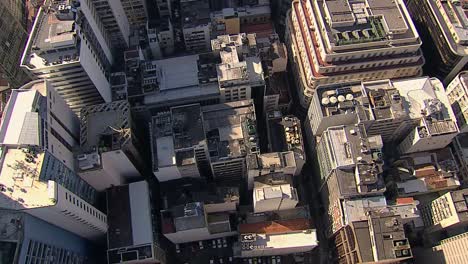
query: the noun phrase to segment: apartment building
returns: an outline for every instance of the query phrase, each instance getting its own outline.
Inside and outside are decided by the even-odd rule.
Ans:
[[[381,135],[384,142],[391,142],[400,143],[399,150],[403,153],[409,153],[437,149],[447,146],[458,132],[458,127],[455,121],[456,119],[442,84],[438,79],[426,77],[393,80],[384,80],[368,82],[359,82],[319,86],[313,97],[308,111],[306,123],[306,132],[310,135],[320,136],[329,126],[358,124],[364,126],[368,135]]]
[[[146,26],[147,22],[148,11],[146,5],[146,1],[142,0],[123,0],[122,2],[122,6],[125,13],[127,17],[128,21],[131,26],[140,27]]]
[[[455,160],[456,163],[459,170],[459,178],[462,182],[463,186],[465,186],[468,182],[468,134],[466,133],[461,133],[455,137],[451,145],[452,150]]]
[[[176,244],[196,241],[205,240],[237,235],[237,226],[230,219],[235,219],[237,207],[239,203],[239,189],[234,187],[218,187],[213,185],[202,179],[188,179],[186,178],[163,183],[161,188],[162,192],[161,196],[164,202],[164,206],[161,211],[162,233],[169,241]]]
[[[2,262],[7,263],[33,263],[39,261],[45,261],[63,263],[72,263],[83,264],[95,261],[92,255],[91,244],[83,238],[41,220],[24,212],[19,212],[4,210],[0,210],[0,222],[3,231],[0,236]]]
[[[28,38],[28,34],[26,26],[25,5],[23,1],[17,1],[8,1],[11,3],[4,2],[0,3],[0,19],[1,23],[0,30],[2,33],[0,37],[0,42],[3,43],[0,48],[0,73],[4,75],[11,86],[15,88],[18,88],[30,79],[24,70],[18,67],[20,63],[21,57]]]
[[[96,190],[76,174],[73,169],[73,157],[72,148],[77,145],[77,129],[76,116],[60,97],[46,81],[39,80],[25,86],[21,89],[13,91],[5,111],[5,115],[0,128],[1,163],[0,174],[0,184],[2,192],[2,204],[4,208],[14,210],[22,210],[36,217],[87,239],[97,239],[107,232],[106,215],[94,207],[96,200]]]
[[[162,17],[155,21],[148,21],[146,29],[147,31],[148,43],[153,59],[162,59],[162,58],[173,54],[175,49],[175,40],[173,24],[169,18]]]
[[[455,228],[459,227],[464,228],[468,220],[468,189],[462,189],[448,192],[429,203],[424,205],[420,209],[422,214],[422,218],[426,227],[425,231],[429,233],[437,231]]]
[[[113,60],[110,47],[100,36],[100,31],[95,31],[92,23],[81,11],[75,12],[71,5],[65,5],[54,2],[46,2],[47,4],[41,7],[38,13],[21,60],[21,66],[37,78],[48,79],[74,112],[78,113],[81,108],[85,106],[111,101],[111,93],[107,73]]]
[[[467,123],[468,119],[468,71],[463,71],[454,77],[454,78],[447,86],[446,92],[449,101],[451,105],[461,134],[462,133],[468,132],[468,127]]]
[[[76,170],[80,177],[86,181],[98,191],[102,191],[114,185],[117,186],[139,178],[143,169],[144,163],[141,151],[142,144],[135,134],[135,128],[132,120],[129,103],[126,101],[115,101],[115,102],[90,106],[82,109],[80,117],[81,124],[80,129],[80,150],[76,152]]]
[[[421,41],[407,10],[403,0],[394,1],[390,0],[365,0],[359,1],[337,0],[298,0],[292,2],[292,9],[288,14],[286,36],[286,41],[290,49],[289,53],[302,107],[307,109],[317,86],[325,84],[347,81],[367,81],[390,78],[399,78],[421,75],[424,61],[420,48]]]
[[[385,212],[375,212],[371,211],[366,213],[367,219],[363,221],[356,221],[349,224],[339,230],[330,240],[330,244],[332,259],[331,261],[346,264],[371,262],[375,263],[398,262],[410,259],[413,257],[411,248],[408,239],[406,238],[401,218],[400,216]]]
[[[259,154],[253,154],[247,155],[247,159],[248,189],[252,190],[254,186],[255,177],[266,176],[273,173],[281,173],[287,175],[297,175],[300,171],[297,170],[297,166],[294,155],[293,151],[289,151],[285,152],[274,152]]]
[[[154,225],[155,221],[150,200],[151,196],[149,187],[147,181],[140,181],[126,185],[116,186],[111,188],[106,191],[107,199],[107,208],[109,219],[109,227],[107,235],[107,253],[108,263],[133,263],[137,262],[150,263],[166,263],[166,254],[160,247],[157,229]]]
[[[398,160],[394,161],[391,167],[390,172],[397,189],[397,195],[400,197],[415,196],[435,192],[453,190],[458,188],[461,184],[459,180],[459,170],[451,149],[449,147],[426,152],[418,152],[400,156]]]
[[[421,1],[415,0],[408,0],[406,3],[409,11],[421,36],[423,43],[422,47],[424,52],[430,53],[430,56],[426,56],[427,62],[425,71],[432,76],[439,78],[446,86],[451,82],[460,71],[464,70],[468,61],[468,39],[467,35],[468,29],[468,20],[466,15],[466,11],[468,7],[464,1],[448,0],[450,1],[438,0],[425,0]]]

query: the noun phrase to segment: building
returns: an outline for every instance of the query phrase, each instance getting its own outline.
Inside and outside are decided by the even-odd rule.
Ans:
[[[403,153],[407,153],[442,148],[448,145],[458,131],[453,112],[442,84],[438,79],[425,77],[394,80],[384,80],[368,82],[337,84],[318,87],[308,111],[306,123],[306,131],[311,135],[321,135],[325,129],[331,126],[342,125],[361,124],[365,127],[367,135],[381,135],[384,142],[391,142],[400,143],[399,150]]]
[[[250,99],[255,92],[263,94],[264,92],[265,83],[262,63],[259,56],[255,34],[243,34],[227,35],[219,36],[211,41],[211,46],[213,53],[221,58],[221,63],[216,66],[221,102],[226,102]]]
[[[82,12],[74,12],[71,5],[62,5],[55,2],[48,2],[48,4],[41,7],[29,37],[20,65],[37,78],[46,79],[52,83],[57,91],[65,100],[72,110],[78,113],[82,107],[111,101],[111,93],[107,73],[113,60],[110,48],[106,41],[100,39],[99,31],[94,31],[92,21],[87,19]],[[83,11],[84,4],[81,8]]]
[[[153,172],[160,182],[187,177],[213,177],[217,181],[224,184],[237,184],[239,180],[247,176],[246,161],[246,155],[258,153],[259,149],[257,141],[256,122],[253,101],[249,100],[240,101],[202,107],[198,104],[189,105],[171,108],[170,112],[161,112],[154,117],[151,127],[153,166]]]
[[[454,77],[454,79],[447,86],[446,92],[453,111],[456,118],[457,123],[461,133],[468,132],[468,127],[467,123],[468,119],[468,71],[463,71]]]
[[[208,0],[180,0],[180,14],[182,21],[182,30],[185,46],[186,51],[205,51],[209,50],[210,46],[211,34],[211,24],[209,4]]]
[[[157,227],[154,225],[155,221],[153,211],[150,200],[150,190],[147,181],[142,181],[114,187],[107,190],[107,210],[109,218],[109,227],[107,237],[107,255],[108,263],[133,263],[137,262],[166,264],[166,259],[165,252],[160,248]]]
[[[0,166],[1,205],[6,209],[22,210],[49,223],[88,239],[97,239],[107,232],[106,215],[98,210],[94,205],[96,201],[96,190],[77,175],[73,169],[73,158],[72,147],[76,146],[77,124],[72,120],[77,118],[47,81],[38,80],[25,86],[21,89],[13,91],[5,111],[4,118],[0,127]]]
[[[461,185],[458,176],[458,168],[450,147],[428,152],[419,152],[401,156],[399,159],[393,162],[390,172],[397,189],[397,195],[400,197],[415,196],[429,193],[456,189]]]
[[[431,252],[425,252],[425,256],[433,263],[442,264],[460,264],[468,262],[468,257],[467,253],[465,249],[468,242],[468,233],[464,233],[459,235],[448,238],[441,241],[439,245],[433,247]]]
[[[172,9],[171,0],[156,0],[156,4],[158,9],[158,12],[161,17],[170,17],[172,14]]]
[[[2,227],[2,232],[0,236],[0,254],[4,263],[29,263],[40,260],[59,263],[75,263],[80,264],[93,263],[93,258],[91,252],[91,245],[88,241],[62,229],[43,221],[24,212],[17,212],[5,210],[0,210],[0,224]]]
[[[147,29],[148,45],[151,51],[153,59],[162,59],[162,58],[173,54],[175,49],[175,40],[173,24],[169,18],[162,17],[156,21],[149,21],[147,25]]]
[[[383,195],[386,189],[382,174],[382,166],[383,164],[381,151],[382,143],[380,136],[366,137],[365,132],[358,127],[352,126],[330,127],[321,137],[317,146],[317,155],[319,163],[322,182],[320,189],[321,195],[325,208],[328,208],[326,219],[328,222],[328,235],[332,234],[346,224],[343,222],[346,200]],[[382,202],[376,198],[377,200],[376,204],[382,207]]]
[[[147,22],[147,13],[148,13],[146,5],[146,1],[142,0],[126,0],[122,1],[122,6],[127,18],[130,25],[133,26],[139,27],[146,26]]]
[[[423,221],[426,227],[425,231],[429,233],[446,229],[453,229],[458,227],[465,228],[468,221],[468,189],[463,189],[461,190],[451,191],[437,198],[431,202],[422,206],[420,208]]]
[[[239,225],[239,248],[237,253],[240,257],[245,258],[292,254],[297,253],[304,253],[310,251],[318,246],[317,234],[315,229],[313,229],[309,219],[301,218],[296,219],[280,220],[267,221],[251,223],[243,223]]]
[[[468,182],[468,134],[466,133],[461,133],[455,137],[451,145],[453,154],[459,171],[459,178],[462,182],[463,186],[465,186]]]
[[[294,175],[299,175],[306,161],[306,158],[304,148],[304,143],[301,128],[301,123],[298,117],[290,115],[283,116],[278,111],[267,113],[267,123],[268,145],[268,150],[271,152],[286,152],[291,151],[294,153],[294,157],[296,168]]]
[[[254,213],[271,212],[285,210],[295,208],[299,201],[299,199],[296,188],[293,187],[292,175],[287,175],[280,173],[270,173],[272,174],[263,175],[255,178],[253,193],[253,203]]]
[[[351,264],[352,263],[364,263],[371,262],[375,263],[398,262],[410,259],[412,258],[412,251],[408,240],[405,235],[401,217],[387,212],[380,212],[368,211],[366,220],[353,222],[340,229],[330,240],[330,246],[332,258],[332,262]]]
[[[391,78],[399,78],[421,75],[424,61],[420,48],[421,40],[412,22],[403,0],[394,1],[390,0],[363,0],[359,1],[327,0],[312,1],[308,0],[297,0],[292,2],[292,8],[288,15],[287,21],[286,40],[293,71],[298,89],[299,98],[302,106],[307,109],[317,86],[325,84],[347,81],[367,81]]]
[[[121,50],[129,46],[130,26],[129,20],[134,21],[135,10],[137,6],[136,3],[142,4],[145,2],[141,0],[125,0],[121,1],[103,0],[92,0],[88,1],[80,2],[79,8],[89,22],[93,32],[97,35],[98,40],[102,43],[103,39],[106,41],[116,55],[117,50]],[[132,11],[128,10],[129,6],[133,7]],[[139,11],[142,8],[138,8]]]
[[[141,144],[136,135],[134,126],[131,115],[129,102],[125,101],[115,101],[115,102],[91,106],[82,109],[80,118],[81,122],[80,132],[80,151],[76,157],[76,170],[80,176],[97,190],[101,191],[114,185],[117,186],[129,181],[140,178],[144,163],[141,153]]]
[[[465,13],[467,6],[463,1],[423,0],[424,1],[410,0],[406,2],[410,13],[420,34],[423,41],[423,51],[431,54],[431,56],[427,56],[427,60],[425,72],[430,75],[438,78],[443,81],[447,86],[453,78],[461,71],[465,69],[468,61],[468,39],[467,35],[468,29],[468,20]]]
[[[272,173],[282,173],[286,175],[297,175],[300,171],[297,170],[297,166],[295,160],[294,154],[291,150],[287,152],[275,152],[259,154],[258,153],[249,155],[247,156],[248,184],[248,188],[249,190],[253,189],[255,177],[266,176]]]
[[[238,188],[226,187],[217,187],[203,180],[185,179],[181,179],[163,183],[161,189],[163,192],[161,196],[164,202],[164,206],[161,211],[162,232],[165,237],[173,243],[177,244],[218,238],[237,235],[236,224],[232,219],[236,219],[236,212],[239,201],[239,192]]]
[[[0,5],[0,30],[2,33],[0,37],[0,58],[0,73],[4,75],[12,87],[17,88],[19,87],[28,81],[29,77],[19,66],[24,47],[28,38],[28,32],[26,26],[25,5],[24,1],[16,0],[15,1],[3,2]]]

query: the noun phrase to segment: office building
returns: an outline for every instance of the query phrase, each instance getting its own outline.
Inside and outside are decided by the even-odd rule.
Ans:
[[[359,1],[337,0],[297,0],[292,2],[292,7],[287,19],[286,41],[290,49],[288,53],[291,61],[301,105],[307,109],[317,86],[325,84],[347,81],[368,81],[381,79],[417,76],[421,74],[424,61],[420,47],[421,41],[405,6],[402,0],[395,1],[389,0],[363,0]]]
[[[158,9],[158,12],[161,17],[171,17],[172,15],[172,5],[171,0],[156,0],[156,4]]]
[[[211,15],[212,32],[214,36],[236,34],[243,32],[246,33],[256,33],[263,38],[265,35],[263,31],[266,29],[272,29],[271,22],[271,11],[268,3],[266,4],[262,4],[238,7],[234,7],[224,8],[219,11],[212,12]]]
[[[128,21],[131,26],[139,27],[146,26],[148,13],[145,0],[123,0],[121,4],[126,15]]]
[[[66,6],[60,5],[55,2],[49,3],[41,7],[33,27],[20,65],[37,78],[48,79],[74,112],[78,113],[82,107],[111,101],[111,93],[107,73],[113,60],[109,46],[99,38],[98,32],[94,31],[92,24],[81,12],[75,13],[70,5]]]
[[[219,36],[211,41],[211,46],[213,53],[221,58],[221,63],[216,66],[217,72],[220,95],[221,102],[226,102],[250,99],[255,92],[259,93],[260,90],[263,95],[265,83],[262,63],[259,56],[255,34],[243,34],[225,35]]]
[[[398,160],[394,161],[391,168],[390,173],[396,186],[398,196],[403,197],[420,195],[435,192],[451,190],[457,189],[460,185],[458,168],[451,150],[449,147],[428,152],[419,152],[400,156]]]
[[[73,169],[73,160],[72,147],[76,146],[76,135],[77,127],[73,120],[74,114],[60,97],[46,81],[38,80],[18,90],[14,90],[5,111],[5,116],[0,127],[1,165],[0,171],[1,201],[2,206],[7,209],[22,210],[45,221],[85,238],[96,239],[105,234],[107,230],[106,215],[94,207],[96,200],[96,190],[78,176]]]
[[[298,171],[293,151],[288,151],[286,152],[275,152],[259,154],[251,154],[247,156],[247,160],[248,188],[249,190],[253,189],[255,177],[266,176],[272,173],[282,173],[288,175],[298,175],[300,171]]]
[[[461,71],[465,69],[468,61],[468,38],[467,34],[468,30],[468,20],[466,16],[467,5],[464,1],[423,0],[422,0],[408,0],[406,2],[409,11],[421,36],[423,43],[422,47],[424,52],[428,54],[425,72],[431,76],[439,78],[446,86]]]
[[[306,130],[310,135],[321,135],[325,129],[331,126],[342,125],[361,124],[365,127],[367,135],[381,135],[384,142],[392,142],[399,143],[403,141],[399,146],[399,150],[404,153],[442,148],[448,145],[452,139],[458,132],[458,128],[455,122],[455,117],[449,103],[442,84],[438,79],[425,77],[394,80],[384,80],[368,82],[337,84],[319,87],[314,95],[307,115]]]
[[[382,158],[381,149],[383,145],[380,136],[366,137],[365,132],[358,127],[352,126],[330,127],[322,136],[317,144],[317,155],[319,163],[322,181],[320,191],[325,208],[328,208],[328,214],[327,218],[329,229],[327,232],[331,235],[344,225],[343,220],[343,205],[345,201],[350,199],[374,196],[382,196],[386,189],[382,174]],[[377,204],[382,205],[378,201]]]
[[[173,243],[177,244],[203,240],[213,239],[230,236],[238,235],[235,224],[230,219],[235,219],[237,207],[239,203],[239,192],[238,188],[228,187],[217,187],[203,180],[193,179],[180,179],[163,183],[161,187],[162,192],[161,196],[164,202],[164,206],[161,211],[162,232],[165,237]]]
[[[113,185],[118,186],[128,181],[138,179],[141,175],[143,169],[144,163],[141,153],[141,149],[142,145],[135,134],[135,130],[131,115],[129,102],[125,101],[115,101],[115,102],[90,106],[82,109],[80,118],[81,122],[80,132],[80,150],[76,156],[76,171],[80,176],[97,190],[101,191]]]
[[[93,32],[95,32],[100,43],[104,40],[106,41],[116,55],[117,55],[116,51],[121,50],[129,46],[130,26],[129,21],[134,19],[133,15],[135,14],[127,8],[131,5],[135,9],[137,5],[133,5],[137,2],[144,3],[142,0],[124,0],[120,1],[104,0],[91,0],[87,1],[80,1],[79,8],[89,22]]]
[[[147,182],[142,181],[114,187],[107,190],[107,209],[109,220],[108,225],[107,244],[108,248],[107,253],[108,263],[134,263],[138,262],[145,263],[166,263],[166,253],[160,248],[157,227],[153,225],[156,221],[152,210],[150,198],[150,190]]]
[[[282,173],[272,173],[260,176],[255,178],[253,193],[253,205],[254,213],[271,212],[285,210],[295,208],[299,201],[299,199],[296,188],[293,187],[292,175],[286,175]]]
[[[282,255],[307,252],[312,250],[318,246],[317,234],[315,229],[311,225],[310,220],[305,218],[296,218],[298,219],[277,220],[257,222],[247,223],[243,223],[239,225],[239,248],[236,253],[243,258],[261,257],[265,256]]]
[[[162,58],[173,54],[175,49],[175,40],[173,24],[169,18],[162,17],[156,21],[149,21],[147,24],[147,29],[148,45],[152,55],[152,59],[162,59]]]
[[[400,216],[385,212],[377,212],[371,211],[367,213],[367,219],[363,221],[356,221],[349,224],[339,230],[330,240],[330,245],[332,258],[332,262],[349,264],[374,262],[372,263],[382,263],[389,262],[394,263],[410,259],[412,258],[412,251],[408,239],[406,238],[401,218]]]
[[[153,165],[153,172],[160,182],[187,177],[213,177],[217,181],[224,184],[237,184],[239,180],[247,176],[246,161],[246,155],[258,153],[259,149],[257,140],[255,112],[252,99],[215,105],[203,106],[196,104],[170,108],[170,112],[163,112],[156,115],[153,119],[151,130]]]
[[[439,245],[433,247],[430,252],[425,252],[424,256],[427,257],[427,261],[437,264],[462,264],[468,262],[468,251],[467,253],[466,248],[468,241],[468,233],[464,233],[459,235],[448,238],[440,241]]]
[[[468,189],[463,189],[461,190],[451,191],[437,198],[431,202],[420,207],[423,221],[426,227],[425,231],[429,233],[446,229],[451,229],[459,227],[464,228],[468,222]]]
[[[0,235],[0,254],[2,263],[31,263],[43,261],[53,263],[74,263],[78,264],[93,263],[93,258],[91,252],[91,244],[84,239],[64,230],[23,212],[18,212],[6,210],[0,210],[0,224],[2,227],[2,231]]]
[[[276,111],[267,114],[267,124],[268,146],[268,150],[271,152],[286,152],[291,151],[294,153],[294,157],[296,168],[294,175],[299,175],[305,163],[306,159],[300,121],[297,117],[290,115],[283,116],[280,112]]]
[[[0,30],[2,33],[0,37],[0,58],[0,74],[4,75],[12,87],[17,88],[19,87],[28,81],[29,77],[24,70],[18,67],[20,64],[21,58],[28,36],[28,32],[26,26],[25,5],[24,1],[15,0],[13,1],[3,1],[0,4]]]
[[[186,51],[205,51],[209,50],[210,46],[211,34],[211,24],[209,4],[208,0],[180,0],[180,14],[182,21],[182,30],[185,46]]]
[[[468,119],[468,71],[463,71],[454,77],[454,79],[447,86],[446,92],[453,111],[456,118],[457,123],[461,133],[468,132],[468,127],[467,123]]]

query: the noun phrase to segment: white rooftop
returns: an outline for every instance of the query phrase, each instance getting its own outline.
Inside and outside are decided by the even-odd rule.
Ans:
[[[366,212],[370,209],[373,209],[381,207],[385,207],[387,204],[385,196],[378,196],[374,197],[371,197],[354,200],[346,200],[342,202],[343,206],[343,211],[344,215],[345,223],[348,224],[355,221],[362,221],[367,220]]]
[[[154,242],[153,235],[153,231],[151,217],[151,211],[149,197],[150,197],[149,192],[148,185],[146,181],[142,181],[138,182],[129,184],[129,190],[130,210],[132,229],[133,245],[140,245],[152,243]]]
[[[154,61],[160,71],[161,75],[160,86],[160,90],[162,91],[170,89],[178,88],[190,86],[199,86],[198,71],[198,66],[197,61],[199,57],[196,55],[192,55],[190,56],[176,57],[168,59]]]
[[[163,137],[158,137],[156,140],[157,149],[158,167],[176,166],[176,159],[175,155],[173,137],[171,136],[167,136]]]

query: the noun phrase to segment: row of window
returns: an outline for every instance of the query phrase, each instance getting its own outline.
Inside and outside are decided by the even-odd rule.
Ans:
[[[65,192],[65,196],[66,200],[67,200],[76,206],[87,212],[89,214],[95,217],[105,223],[107,222],[107,220],[105,216],[100,212],[96,210],[95,209],[94,207],[90,206],[86,203],[83,203],[81,199],[75,198],[75,196],[67,192]]]
[[[59,264],[84,264],[86,260],[85,257],[74,252],[72,252],[67,249],[61,248],[51,245],[46,244],[38,241],[30,240],[28,246],[26,257],[25,264],[42,263]]]

